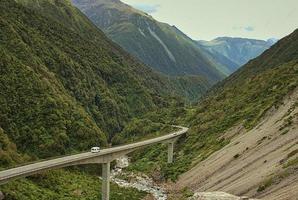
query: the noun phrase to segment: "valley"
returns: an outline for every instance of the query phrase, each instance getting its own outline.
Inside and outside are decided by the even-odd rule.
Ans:
[[[36,168],[29,172],[27,167],[15,168],[15,175],[24,172],[21,178],[0,186],[0,200],[86,200],[101,199],[123,200],[156,199],[162,200],[237,199],[244,195],[252,199],[279,200],[296,200],[298,188],[298,134],[298,29],[278,40],[266,40],[232,37],[218,37],[212,40],[194,40],[175,26],[158,21],[148,14],[118,0],[0,0],[0,15],[0,181],[6,179],[5,170],[32,163]],[[121,157],[117,149],[124,150],[130,164],[119,171],[113,171],[110,198],[105,197],[99,188],[107,186],[107,171],[117,168],[116,158]],[[107,161],[104,156],[107,152],[113,156],[108,165],[98,165]],[[98,155],[89,152],[91,147],[98,147],[102,149]],[[183,127],[183,134],[177,130]]]

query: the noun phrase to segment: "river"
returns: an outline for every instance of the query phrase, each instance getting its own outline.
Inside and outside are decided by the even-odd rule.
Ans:
[[[140,175],[136,175],[132,173],[129,173],[123,172],[123,169],[129,166],[129,160],[127,156],[124,156],[124,157],[117,159],[115,168],[111,171],[111,181],[117,184],[118,186],[123,187],[128,187],[137,189],[137,190],[146,192],[152,194],[153,197],[157,200],[167,200],[167,195],[164,189],[159,186],[155,184],[153,180],[144,174]],[[128,179],[129,181],[119,178],[117,178],[122,176],[129,177]]]

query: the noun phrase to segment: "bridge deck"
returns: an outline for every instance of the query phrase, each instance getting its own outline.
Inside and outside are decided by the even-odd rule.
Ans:
[[[0,184],[4,184],[10,180],[31,175],[39,172],[51,169],[59,168],[73,165],[73,163],[78,163],[81,161],[106,156],[112,154],[123,152],[130,150],[133,150],[151,145],[168,141],[169,140],[177,138],[183,134],[187,132],[188,128],[183,127],[179,126],[173,126],[181,129],[180,130],[167,135],[147,140],[139,142],[121,146],[110,148],[104,149],[97,153],[86,152],[74,155],[43,161],[19,167],[6,170],[0,172]]]

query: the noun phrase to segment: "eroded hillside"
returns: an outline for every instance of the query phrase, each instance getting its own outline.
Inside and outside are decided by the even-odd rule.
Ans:
[[[242,125],[236,126],[225,132],[222,137],[230,139],[230,143],[181,176],[176,186],[188,186],[197,192],[208,191],[223,191],[234,194],[239,196],[244,195],[258,198],[274,200],[292,199],[298,195],[298,175],[297,171],[298,151],[298,89],[286,96],[281,106],[270,109],[255,127],[251,130],[247,131]]]
[[[214,173],[219,173],[218,177],[212,174],[212,164],[210,160],[210,166],[205,166],[205,174],[210,171],[210,175],[204,179],[193,174],[186,175],[180,180],[190,180],[179,185],[178,194],[184,193],[182,189],[194,183],[193,189],[199,189],[199,184],[204,181],[207,191],[210,177],[210,188],[213,189],[234,188],[227,191],[239,194],[261,195],[261,191],[257,194],[256,190],[265,190],[267,186],[266,179],[270,178],[267,166],[282,160],[296,148],[294,146],[281,153],[278,149],[279,155],[274,151],[282,145],[288,146],[287,141],[297,144],[297,131],[296,126],[279,131],[281,125],[289,123],[289,127],[297,123],[296,118],[289,117],[278,121],[282,116],[288,112],[288,108],[295,105],[298,82],[298,29],[291,34],[280,41],[257,58],[251,61],[235,73],[217,85],[195,106],[189,109],[182,118],[178,119],[176,123],[182,123],[190,128],[189,133],[177,143],[176,159],[174,165],[166,165],[162,158],[166,156],[161,149],[149,149],[144,159],[136,161],[133,170],[145,170],[152,173],[158,180],[171,179],[180,181],[178,176],[197,166],[201,170],[204,162],[208,163],[214,152],[218,152],[221,156],[214,158],[215,162],[224,164],[215,165]],[[253,164],[254,155],[259,156],[266,152],[269,153],[255,162],[264,167],[264,175],[251,185],[242,181],[243,190],[239,187],[233,188],[233,180],[237,179],[244,172],[251,170],[252,175],[257,172],[249,168],[255,168]],[[291,173],[289,179],[294,179],[297,168],[295,161],[290,161],[294,157],[287,161],[294,162],[289,169]],[[262,126],[264,131],[255,132],[264,118],[270,121]],[[153,164],[148,168],[144,168],[145,160],[155,160],[158,164]],[[229,176],[224,175],[221,170],[225,169],[225,162],[229,163],[226,170],[231,169]],[[283,105],[286,97],[292,98],[289,104]],[[227,152],[227,147],[238,149],[234,152]],[[241,162],[241,155],[247,153],[247,157]],[[278,164],[275,170],[282,168],[285,164]],[[281,111],[276,111],[277,116],[273,118],[274,110],[285,109]],[[236,130],[235,134],[226,134],[230,130]],[[274,179],[272,184],[283,185]],[[246,136],[248,141],[252,140],[250,145],[246,146]],[[239,160],[238,168],[232,165]],[[244,141],[234,142],[241,137]],[[229,159],[223,158],[224,151]],[[250,177],[249,172],[242,177]],[[292,112],[293,116],[296,112],[295,108]],[[241,126],[241,132],[236,128]],[[272,131],[265,131],[270,127]],[[266,186],[262,186],[263,182],[264,180]]]

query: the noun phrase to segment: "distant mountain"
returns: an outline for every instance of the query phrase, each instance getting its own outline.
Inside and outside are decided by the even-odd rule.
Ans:
[[[198,46],[210,52],[218,62],[228,67],[231,72],[233,72],[246,63],[250,60],[257,57],[267,49],[271,47],[278,40],[272,38],[266,41],[262,40],[249,39],[243,38],[220,37],[210,41],[198,41]]]
[[[155,20],[147,14],[141,11],[135,9],[130,6],[125,4],[118,0],[72,0],[73,3],[88,17],[114,41],[130,53],[140,59],[140,60],[154,69],[169,75],[200,75],[204,77],[210,82],[214,83],[224,78],[227,74],[224,66],[222,66],[206,51],[198,48],[197,44],[174,26],[159,22]]]

